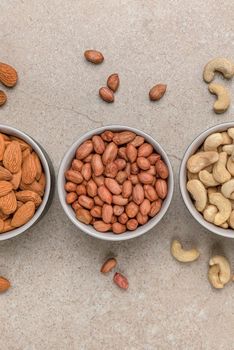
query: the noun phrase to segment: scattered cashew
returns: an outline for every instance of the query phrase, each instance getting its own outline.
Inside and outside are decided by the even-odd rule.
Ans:
[[[223,139],[223,143],[221,144],[226,145],[228,145],[233,143],[233,139],[232,138],[228,133],[229,132],[222,132],[221,134]]]
[[[214,224],[219,226],[226,222],[228,219],[232,211],[231,202],[220,193],[211,193],[209,196],[209,203],[215,205],[218,209],[218,213],[215,215]]]
[[[210,187],[214,187],[220,184],[214,179],[213,175],[206,170],[201,170],[198,175],[200,180],[205,186]]]
[[[229,282],[231,278],[231,271],[229,261],[223,256],[218,255],[214,256],[210,259],[209,264],[211,266],[218,265],[219,267],[219,278],[221,282],[221,283],[225,284]]]
[[[195,206],[198,211],[201,212],[205,209],[207,202],[207,193],[205,188],[201,181],[200,181],[196,179],[188,181],[187,185],[187,189],[190,193],[195,202]]]
[[[226,152],[222,152],[219,154],[219,158],[218,160],[215,164],[213,168],[213,176],[216,181],[220,183],[223,183],[231,179],[231,175],[226,168],[227,158],[227,154]]]
[[[204,151],[216,151],[217,153],[217,148],[221,145],[223,144],[223,137],[221,133],[216,133],[209,135],[206,139],[204,143]]]
[[[216,206],[214,205],[208,205],[203,212],[204,219],[209,222],[212,223],[214,223],[215,215],[217,214],[218,210]]]
[[[181,244],[178,240],[173,240],[172,244],[171,245],[171,253],[173,257],[177,260],[181,262],[190,262],[194,261],[198,258],[200,254],[198,250],[196,249],[184,250]]]
[[[211,83],[208,87],[209,91],[217,96],[217,100],[215,102],[213,106],[214,111],[219,114],[222,113],[223,113],[229,108],[230,104],[230,95],[228,89],[223,86],[220,84]]]
[[[187,169],[192,173],[197,173],[202,170],[206,167],[217,162],[219,158],[219,154],[217,152],[213,151],[209,151],[207,152],[200,152],[195,154],[191,156],[187,162]]]
[[[222,194],[227,198],[234,199],[234,179],[232,179],[228,181],[222,185],[221,190]]]
[[[218,289],[222,289],[224,286],[224,284],[220,281],[219,276],[220,270],[219,265],[214,265],[210,267],[209,266],[208,274],[208,278],[210,283],[214,288]]]
[[[208,62],[204,68],[203,77],[205,81],[205,82],[209,83],[214,79],[215,71],[217,71],[223,74],[224,77],[228,79],[232,78],[234,75],[234,65],[232,62],[225,58],[219,57],[221,58],[215,58]]]

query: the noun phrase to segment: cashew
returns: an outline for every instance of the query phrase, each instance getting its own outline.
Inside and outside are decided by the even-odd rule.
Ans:
[[[220,270],[219,265],[214,265],[210,267],[208,271],[208,278],[210,283],[214,288],[218,289],[222,289],[224,286],[224,284],[220,281],[219,276]]]
[[[209,135],[206,139],[204,143],[204,151],[216,151],[217,153],[217,147],[218,147],[223,144],[223,138],[221,133],[216,133]]]
[[[213,170],[213,165],[214,164],[210,165],[204,168],[203,170],[207,170],[210,174]]]
[[[221,190],[222,194],[227,198],[234,199],[234,179],[232,179],[228,181],[222,185]]]
[[[232,62],[225,58],[219,57],[221,58],[215,58],[208,62],[204,68],[203,77],[205,81],[205,82],[209,83],[214,79],[215,71],[217,71],[223,74],[224,77],[228,79],[232,78],[234,75],[234,65]]]
[[[231,136],[226,132],[223,132],[221,133],[223,140],[222,144],[224,145],[228,145],[233,143],[233,140]]]
[[[173,257],[177,260],[181,262],[190,262],[194,261],[198,258],[200,254],[198,250],[196,249],[184,250],[181,244],[178,240],[173,240],[173,241],[171,245],[171,253]]]
[[[227,154],[226,152],[222,152],[219,154],[219,158],[213,168],[213,176],[216,181],[220,183],[223,183],[231,179],[231,174],[227,171],[226,167],[227,159]]]
[[[232,145],[227,145],[223,146],[222,150],[228,154],[228,155],[232,155],[231,156],[232,161],[234,161],[234,144],[230,144]]]
[[[228,220],[229,226],[234,229],[234,210],[232,210],[231,214]]]
[[[221,225],[219,226],[225,229],[227,229],[229,227],[228,222],[226,222]]]
[[[232,138],[233,141],[234,139],[234,128],[229,128],[227,131],[228,135]]]
[[[215,216],[217,214],[218,210],[216,206],[214,205],[208,205],[203,212],[204,219],[209,222],[212,223],[214,222]]]
[[[231,278],[231,271],[229,261],[223,256],[217,255],[215,256],[214,256],[210,259],[209,264],[211,266],[218,265],[219,267],[219,278],[222,283],[225,284],[229,282]]]
[[[205,209],[207,202],[207,193],[205,188],[201,181],[195,179],[193,180],[188,181],[187,185],[187,189],[190,193],[195,202],[195,206],[198,211],[201,212]]]
[[[210,165],[213,164],[218,161],[219,157],[219,155],[217,152],[213,151],[210,151],[206,152],[200,152],[193,155],[188,159],[187,165],[187,169],[192,173],[197,173],[201,170]]]
[[[228,158],[227,165],[227,169],[232,176],[234,176],[234,162],[232,158],[232,156],[231,156],[229,157]]]
[[[220,84],[211,83],[208,87],[209,91],[217,96],[217,99],[214,104],[213,108],[216,113],[223,113],[227,110],[230,105],[230,95],[228,89],[227,89],[223,86]]]
[[[219,183],[214,179],[213,175],[206,170],[201,170],[198,175],[200,180],[205,186],[209,187],[213,187],[219,185]]]
[[[196,179],[200,179],[199,178],[197,173],[192,173],[188,171],[187,174],[188,181],[189,180]]]
[[[219,226],[223,224],[223,223],[227,221],[232,211],[231,202],[220,193],[213,193],[209,194],[209,202],[217,207],[219,211],[218,212],[215,216],[214,223],[215,225]]]

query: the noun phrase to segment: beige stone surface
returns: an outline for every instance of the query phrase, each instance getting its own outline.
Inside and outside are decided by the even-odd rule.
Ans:
[[[172,204],[166,216],[158,226],[140,238],[122,243],[110,243],[93,239],[78,231],[63,213],[56,194],[50,211],[30,232],[14,239],[0,243],[0,274],[9,278],[13,284],[11,290],[0,297],[0,349],[5,350],[93,350],[118,349],[129,350],[182,349],[233,350],[233,329],[234,323],[233,300],[234,284],[230,283],[223,291],[212,290],[207,280],[207,263],[214,248],[220,248],[230,260],[234,270],[234,241],[216,236],[204,230],[192,218],[183,204],[178,187],[178,172],[181,158],[186,148],[196,135],[210,126],[233,119],[234,103],[224,115],[215,115],[212,110],[214,97],[208,93],[207,86],[202,80],[202,70],[207,61],[218,55],[234,59],[234,2],[229,0],[218,1],[206,0],[132,0],[128,1],[62,0],[39,1],[31,0],[0,0],[0,61],[8,62],[17,68],[20,81],[15,89],[7,91],[9,101],[0,111],[0,122],[18,127],[39,141],[49,153],[57,172],[61,158],[70,144],[86,131],[101,125],[120,123],[140,128],[158,140],[169,154],[174,169],[176,186]],[[200,260],[190,265],[178,264],[170,255],[170,243],[173,237],[197,246],[201,253]],[[112,282],[112,274],[103,277],[99,272],[100,265],[110,252],[118,257],[119,269],[129,278],[130,286],[128,292],[122,292]],[[98,88],[105,84],[107,76],[114,72],[120,73],[121,85],[114,104],[108,105],[98,98]],[[148,90],[157,82],[168,83],[168,90],[161,102],[153,103],[148,100]],[[96,67],[83,59],[84,49],[99,48],[105,55],[105,63]],[[234,82],[223,81],[230,89],[234,101]]]

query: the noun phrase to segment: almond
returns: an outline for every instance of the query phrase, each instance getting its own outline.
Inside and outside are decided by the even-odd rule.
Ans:
[[[12,87],[16,85],[18,79],[18,75],[16,71],[13,67],[9,65],[4,63],[0,63],[0,82],[6,86],[8,87]]]
[[[34,181],[34,182],[28,185],[25,184],[21,181],[18,187],[22,190],[27,190],[35,192],[40,196],[42,197],[44,193],[44,186],[40,183],[38,181]],[[73,189],[75,185],[75,189],[71,191],[68,192],[74,192],[76,190],[76,184],[72,183],[73,184]],[[15,189],[14,186],[13,182],[11,181],[13,185],[14,190]],[[15,183],[16,187],[17,185],[15,181]],[[69,182],[70,183],[71,185],[71,182]],[[16,181],[16,179],[14,180]]]
[[[84,55],[87,61],[88,61],[95,64],[99,64],[103,62],[104,58],[103,54],[100,52],[96,50],[86,50],[84,53]]]
[[[13,187],[11,183],[7,181],[0,181],[0,197],[6,196],[11,190],[12,192]]]
[[[12,180],[13,176],[12,175],[8,170],[1,166],[0,167],[0,180],[4,180],[7,181]],[[1,134],[0,136],[1,138]]]
[[[94,135],[92,139],[94,150],[96,153],[100,154],[100,155],[104,153],[105,149],[105,145],[103,139],[98,135]]]
[[[0,136],[0,161],[4,160],[3,159],[3,157],[5,150],[5,140],[3,135],[1,133]]]
[[[136,230],[136,229],[138,226],[138,221],[135,219],[131,219],[127,221],[126,225],[127,229],[131,231]]]
[[[165,93],[167,88],[167,85],[163,84],[158,84],[154,86],[153,86],[150,91],[149,93],[149,97],[151,101],[157,101],[161,99]]]
[[[27,149],[31,152],[32,152],[32,147],[27,143],[23,140],[15,136],[10,136],[10,140],[19,142],[21,149],[21,151],[23,151]]]
[[[31,201],[28,201],[28,202],[24,204],[15,212],[11,221],[11,225],[14,227],[19,227],[25,224],[34,216],[35,210],[35,203]]]
[[[99,90],[99,95],[105,102],[110,103],[114,102],[114,94],[112,90],[107,87],[101,87]]]
[[[117,144],[117,145],[121,145],[131,142],[135,138],[136,134],[130,131],[122,131],[124,132],[115,133],[114,137],[113,138],[113,142]]]
[[[166,179],[169,175],[168,167],[167,166],[162,160],[158,160],[155,165],[155,167],[157,175],[159,175],[162,179]]]
[[[29,148],[26,148],[26,149],[22,151],[22,160],[24,160],[31,152]]]
[[[95,221],[93,225],[96,230],[100,232],[105,232],[110,231],[112,225],[110,224],[108,224],[100,220],[96,221]]]
[[[19,187],[21,181],[22,173],[21,168],[17,173],[13,174],[12,179],[10,181],[12,185],[14,190],[17,190]]]
[[[41,189],[43,192],[44,195],[44,191],[46,186],[46,177],[44,173],[43,172],[38,182],[40,184],[41,188]],[[37,192],[36,190],[35,192]]]
[[[0,106],[1,106],[5,104],[7,100],[7,96],[4,91],[0,90]]]
[[[115,258],[111,258],[107,260],[106,260],[102,266],[100,270],[101,273],[107,273],[111,271],[112,269],[116,267],[117,263],[116,259]]]
[[[112,142],[108,144],[102,156],[102,160],[104,165],[108,165],[106,164],[113,162],[116,158],[118,152],[118,148],[114,142]]]
[[[22,166],[22,179],[23,183],[27,184],[31,184],[34,180],[35,181],[37,173],[37,168],[35,160],[35,157],[32,155],[34,154],[29,154],[24,160]]]
[[[4,229],[4,220],[2,219],[0,219],[0,233],[2,233]]]
[[[110,75],[107,80],[107,86],[114,92],[116,92],[119,86],[119,77],[117,73],[113,73],[115,74]]]
[[[19,142],[17,141],[12,141],[7,147],[4,153],[3,158],[3,164],[6,169],[7,169],[12,173],[16,173],[20,170],[22,162],[22,154]]]
[[[9,215],[5,214],[0,210],[0,220],[1,218],[4,222],[7,218],[8,220]]]
[[[93,144],[91,140],[88,140],[86,141],[79,146],[76,152],[76,158],[80,160],[82,160],[88,156],[93,150]]]
[[[162,179],[158,179],[156,182],[155,188],[158,195],[161,199],[164,199],[167,195],[168,190],[167,189],[167,183],[166,181]]]
[[[116,180],[110,178],[106,178],[105,180],[105,184],[108,189],[112,194],[119,195],[122,191],[121,187],[120,186]]]
[[[16,192],[15,195],[17,199],[18,200],[23,202],[24,203],[30,201],[34,202],[36,207],[37,207],[41,204],[42,200],[38,193],[37,193],[33,191],[28,190],[24,190],[22,191]],[[1,201],[1,197],[0,199]]]
[[[0,293],[6,292],[10,287],[11,286],[9,281],[5,278],[1,276],[0,279]]]
[[[78,208],[76,212],[76,216],[78,220],[85,224],[87,224],[87,225],[91,223],[92,219],[92,217],[89,211],[83,208]]]
[[[12,226],[11,223],[11,217],[10,219],[6,219],[4,222],[4,226],[2,234],[3,233],[8,232],[16,228]]]
[[[14,213],[17,207],[17,202],[15,194],[12,190],[11,192],[10,192],[6,195],[2,197],[0,197],[0,208],[4,214],[8,215]]]
[[[35,152],[32,152],[32,156],[34,157],[34,160],[36,168],[36,180],[38,181],[40,179],[42,172],[42,168],[40,160],[38,156]]]

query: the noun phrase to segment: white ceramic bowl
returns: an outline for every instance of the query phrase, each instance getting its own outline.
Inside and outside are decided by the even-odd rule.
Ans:
[[[213,133],[218,132],[226,131],[229,127],[234,127],[234,122],[228,122],[226,123],[218,124],[206,130],[196,137],[194,141],[190,145],[187,149],[182,160],[180,170],[180,188],[182,196],[186,206],[193,217],[205,228],[210,231],[214,233],[225,237],[234,238],[234,230],[230,229],[224,229],[206,221],[201,214],[197,211],[191,198],[188,192],[186,187],[187,179],[187,172],[186,165],[188,160],[196,151],[203,143],[208,136]]]
[[[13,127],[5,125],[0,124],[0,132],[10,135],[18,137],[30,144],[39,157],[41,161],[45,173],[46,179],[46,186],[44,196],[41,204],[30,221],[29,221],[24,225],[11,231],[4,233],[0,233],[0,241],[8,239],[16,236],[23,233],[31,227],[43,217],[49,208],[52,201],[54,185],[54,172],[52,164],[47,154],[43,148],[34,140],[29,136],[23,132]]]
[[[158,224],[165,214],[170,204],[172,197],[174,184],[172,167],[166,153],[160,145],[152,137],[145,133],[137,129],[126,126],[118,125],[108,125],[110,126],[101,127],[90,131],[85,134],[81,137],[69,148],[64,157],[61,163],[58,175],[58,182],[57,182],[59,198],[62,206],[66,214],[76,227],[82,231],[94,237],[105,240],[114,241],[118,241],[125,240],[140,236],[151,229]],[[168,194],[166,198],[163,203],[162,207],[160,211],[155,217],[151,219],[144,225],[139,227],[134,231],[127,231],[123,234],[117,235],[111,232],[103,233],[99,232],[94,229],[92,225],[86,225],[78,221],[73,210],[71,206],[67,204],[65,199],[66,195],[66,192],[64,188],[65,182],[64,172],[70,167],[71,163],[75,156],[76,150],[81,143],[88,139],[92,138],[92,136],[96,134],[100,134],[106,130],[117,131],[122,131],[127,130],[135,132],[135,133],[144,137],[146,141],[153,145],[154,149],[160,154],[167,165],[169,170],[168,189]]]

